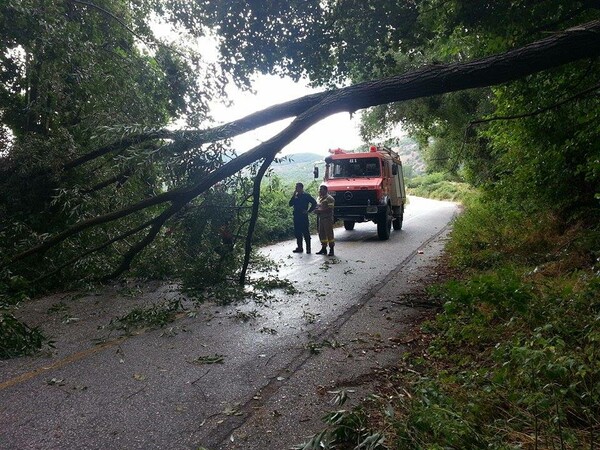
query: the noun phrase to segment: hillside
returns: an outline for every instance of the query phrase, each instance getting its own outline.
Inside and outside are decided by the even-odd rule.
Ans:
[[[271,165],[272,172],[281,177],[284,183],[290,183],[300,182],[307,184],[313,181],[313,169],[315,165],[323,166],[324,156],[314,153],[298,153],[287,156],[284,160],[275,163]]]

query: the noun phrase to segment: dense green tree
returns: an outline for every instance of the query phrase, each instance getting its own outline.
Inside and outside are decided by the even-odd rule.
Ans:
[[[308,76],[316,85],[337,85],[365,81],[401,73],[429,64],[459,62],[508,50],[599,16],[600,2],[592,0],[566,2],[558,0],[525,0],[506,2],[462,0],[426,0],[418,2],[398,0],[375,1],[332,0],[325,2],[290,2],[285,4],[236,1],[202,3],[201,13],[209,17],[221,39],[221,52],[224,62],[233,63],[237,74],[244,77],[256,70],[288,74],[295,77]],[[433,170],[448,170],[454,172],[462,168],[470,181],[480,185],[494,180],[492,167],[498,151],[491,151],[488,137],[469,126],[472,121],[491,115],[497,106],[494,91],[481,89],[379,106],[365,115],[363,134],[367,140],[379,136],[400,121],[412,136],[418,139]],[[583,76],[597,72],[594,67],[573,66],[569,69]],[[532,89],[527,110],[543,107]],[[595,84],[593,77],[587,77],[579,88],[585,89]],[[549,77],[546,81],[558,85],[560,80]]]
[[[416,27],[428,31],[429,40],[417,44],[418,53],[424,55],[426,60],[436,62],[459,61],[513,48],[530,40],[598,16],[600,4],[596,1],[566,2],[559,1],[513,2],[434,1],[422,2]],[[377,107],[367,114],[363,130],[366,136],[377,135],[394,123],[402,122],[407,130],[419,140],[430,164],[430,169],[456,171],[460,166],[467,169],[465,173],[470,181],[478,184],[494,181],[492,168],[497,152],[490,149],[488,137],[469,128],[470,122],[493,114],[497,105],[494,91],[483,89]],[[579,88],[583,90],[597,82],[591,77],[585,77],[594,73],[594,67],[572,66],[569,71],[579,73],[584,79]],[[520,113],[548,106],[541,103],[533,88]],[[396,70],[403,70],[406,65],[416,61],[404,55],[396,58]],[[547,77],[545,83],[560,84],[560,78]],[[579,92],[572,86],[571,95]]]
[[[179,219],[182,213],[207,201],[215,188],[246,167],[262,160],[270,163],[278,151],[313,124],[330,114],[425,97],[431,104],[419,112],[427,127],[413,119],[415,133],[455,143],[463,114],[496,106],[489,92],[457,94],[449,100],[432,96],[502,83],[598,54],[596,21],[513,51],[472,61],[474,54],[488,55],[486,50],[443,54],[441,37],[454,26],[453,16],[425,20],[428,13],[462,2],[321,2],[140,2],[133,4],[115,1],[99,5],[75,0],[58,3],[30,0],[5,2],[1,11],[7,45],[2,58],[3,74],[11,74],[2,84],[4,130],[9,130],[2,162],[3,197],[0,203],[11,216],[0,232],[8,250],[3,255],[13,271],[33,270],[28,256],[41,253],[46,257],[42,268],[58,272],[74,262],[79,275],[84,272],[119,274],[130,267],[136,257],[162,238],[163,227]],[[173,131],[163,126],[179,118],[207,127],[209,101],[223,91],[225,72],[243,86],[255,70],[310,76],[315,82],[326,84],[365,80],[410,70],[402,74],[297,99],[221,126]],[[191,40],[215,34],[222,47],[218,66],[204,64],[192,51],[170,49],[158,43],[149,25],[154,14],[189,34]],[[296,117],[285,130],[251,151],[232,159],[226,152],[227,139],[248,130],[288,117]],[[487,136],[478,133],[476,151],[454,152],[455,164],[475,161],[496,177],[499,172],[487,160],[500,157],[486,145]],[[587,10],[571,17],[573,24],[584,18]],[[443,56],[434,65],[421,65],[437,55]],[[207,77],[192,77],[196,69]],[[440,110],[439,118],[428,114]],[[362,12],[351,18],[351,10]]]
[[[149,25],[153,14],[164,8],[152,2],[139,2],[135,5],[116,0],[98,4],[80,1],[6,0],[0,6],[0,33],[4,47],[0,55],[0,118],[2,131],[0,204],[8,219],[2,226],[3,241],[9,248],[15,243],[30,245],[82,218],[93,216],[155,194],[187,178],[192,179],[220,162],[223,152],[220,146],[203,158],[196,158],[182,147],[161,155],[165,141],[155,140],[132,146],[125,152],[71,165],[64,163],[77,160],[102,144],[136,131],[160,129],[177,121],[196,126],[210,119],[209,104],[215,97],[223,95],[224,80],[217,66],[201,59],[194,51],[158,41]],[[80,247],[88,247],[149,219],[148,214],[141,214],[133,220],[73,242],[68,249],[61,249],[61,260],[68,260],[76,255]],[[93,263],[109,267],[113,258],[104,256]],[[49,255],[53,261],[59,255]]]

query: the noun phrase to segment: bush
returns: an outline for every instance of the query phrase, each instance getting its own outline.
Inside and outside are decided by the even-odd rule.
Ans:
[[[568,449],[591,448],[600,430],[600,349],[600,278],[595,274],[580,272],[558,278],[504,266],[496,273],[481,274],[461,282],[455,281],[439,286],[434,293],[445,301],[444,312],[427,326],[433,338],[425,351],[408,356],[403,364],[410,369],[399,373],[394,385],[401,385],[404,393],[393,402],[396,415],[378,428],[387,427],[388,437],[393,436],[394,448],[484,448],[505,449],[528,448],[559,448]]]
[[[483,270],[504,265],[508,261],[521,265],[534,265],[544,263],[550,255],[549,251],[560,238],[557,219],[546,212],[530,212],[523,209],[517,209],[509,204],[499,201],[489,201],[484,197],[472,197],[467,203],[466,212],[457,218],[454,224],[452,236],[447,248],[455,265],[466,268]]]
[[[467,184],[456,179],[456,177],[452,177],[443,173],[434,173],[416,177],[406,181],[406,186],[409,194],[411,195],[439,200],[443,200],[454,201],[464,203],[470,196],[474,195],[474,190]]]

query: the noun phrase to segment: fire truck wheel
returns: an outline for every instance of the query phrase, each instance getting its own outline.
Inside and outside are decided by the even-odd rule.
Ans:
[[[355,222],[354,221],[346,220],[344,222],[344,228],[347,230],[353,230],[355,226]]]
[[[392,225],[393,223],[393,229],[397,231],[402,229],[403,219],[403,207],[399,207],[395,212],[395,216]]]
[[[388,204],[385,212],[382,214],[377,223],[377,233],[380,240],[387,240],[390,236],[390,232],[392,224],[392,214],[391,209]]]

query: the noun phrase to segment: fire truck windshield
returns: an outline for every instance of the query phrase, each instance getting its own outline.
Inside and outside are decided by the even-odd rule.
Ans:
[[[330,173],[330,178],[346,178],[369,177],[379,177],[381,172],[380,165],[380,158],[348,158],[346,159],[339,159],[332,162]]]

